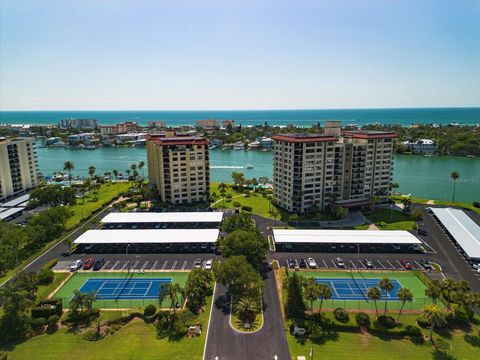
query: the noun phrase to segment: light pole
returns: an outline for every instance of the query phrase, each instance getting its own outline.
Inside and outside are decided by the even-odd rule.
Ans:
[[[126,253],[128,256],[128,250],[131,244],[127,244],[126,249]]]
[[[360,253],[360,244],[357,244],[358,252],[359,255]]]

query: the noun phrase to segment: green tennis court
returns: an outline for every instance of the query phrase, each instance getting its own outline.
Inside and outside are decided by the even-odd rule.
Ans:
[[[373,279],[389,278],[396,284],[400,284],[400,287],[408,288],[413,293],[414,301],[405,303],[404,310],[420,310],[423,306],[432,302],[425,294],[426,285],[419,278],[414,272],[405,271],[391,272],[380,272],[375,271],[365,272],[358,271],[332,272],[321,271],[317,272],[310,271],[302,272],[296,273],[306,278],[314,278],[318,282],[330,282],[334,279],[343,279],[347,282],[351,283],[351,287],[359,283],[371,284],[369,286],[376,286],[372,282]],[[375,305],[373,301],[359,296],[354,299],[340,298],[332,293],[332,298],[323,302],[323,308],[335,308],[340,307],[348,309],[356,309],[361,310],[368,309],[375,310]],[[392,299],[387,301],[387,310],[396,311],[400,309],[402,302],[397,300]],[[383,296],[382,299],[376,302],[380,312],[384,307]],[[314,309],[319,307],[320,301],[314,302]]]
[[[131,283],[142,281],[158,281],[158,279],[171,279],[172,283],[177,283],[183,288],[188,277],[188,272],[168,272],[136,273],[90,272],[77,272],[54,294],[53,299],[62,298],[64,308],[68,308],[71,297],[72,298],[74,290],[80,290],[86,284],[95,279],[103,279],[107,278],[111,280],[117,279],[124,282],[128,277],[128,282]],[[120,309],[144,307],[149,304],[153,304],[158,306],[158,302],[156,298],[133,298],[117,297],[119,298],[99,299],[94,304],[94,308],[103,308]],[[168,299],[162,303],[162,308],[167,308],[171,306]]]

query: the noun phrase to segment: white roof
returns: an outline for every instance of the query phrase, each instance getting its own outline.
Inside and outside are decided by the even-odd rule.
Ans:
[[[26,209],[22,207],[16,207],[14,208],[10,208],[0,212],[0,220],[3,220],[11,216],[24,210]]]
[[[393,231],[385,230],[308,230],[274,229],[273,232],[276,243],[321,243],[364,244],[408,244],[421,243],[420,240],[408,231],[392,230]]]
[[[149,243],[213,243],[217,241],[219,233],[219,229],[198,229],[194,230],[190,229],[142,229],[138,230],[89,230],[78,237],[74,242],[77,244],[126,244]]]
[[[29,200],[30,196],[29,194],[25,194],[27,195],[23,195],[15,199],[14,199],[2,204],[3,207],[13,207],[25,202]]]
[[[110,213],[101,220],[102,223],[169,223],[173,222],[182,223],[193,223],[216,222],[221,222],[223,217],[223,212],[163,212],[159,213],[147,212],[119,212],[117,213]]]
[[[434,214],[445,227],[451,235],[460,246],[469,258],[480,258],[480,226],[473,221],[464,211],[458,209],[448,208],[431,208]]]

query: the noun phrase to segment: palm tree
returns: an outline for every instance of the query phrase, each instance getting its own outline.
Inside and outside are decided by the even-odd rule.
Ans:
[[[456,181],[460,176],[461,175],[457,172],[455,171],[453,172],[452,172],[450,176],[453,181],[453,191],[452,202],[455,202],[455,197],[456,185]]]
[[[393,289],[394,286],[393,285],[392,281],[388,278],[384,278],[380,280],[379,285],[380,289],[382,289],[385,293],[385,308],[384,313],[386,316],[387,310],[387,304],[389,291]]]
[[[319,298],[321,294],[319,285],[314,278],[308,278],[304,283],[303,285],[304,289],[303,293],[306,300],[310,302],[310,307],[312,315],[313,313],[313,302]]]
[[[74,294],[71,300],[70,301],[70,308],[73,310],[80,308],[80,313],[83,313],[83,309],[86,303],[86,293],[81,292],[78,290],[74,290]]]
[[[144,171],[143,169],[145,165],[145,162],[144,161],[140,161],[138,165],[138,169],[141,170],[142,170],[142,179],[144,179]]]
[[[258,301],[252,297],[248,296],[242,298],[235,304],[234,309],[235,312],[243,322],[252,322],[255,320],[256,314],[260,311],[260,307]]]
[[[457,286],[457,283],[452,279],[444,279],[441,283],[441,289],[446,292],[447,304],[447,308],[450,309],[450,307],[452,300],[452,293],[456,290]]]
[[[441,284],[439,280],[432,280],[427,286],[426,290],[425,288],[425,293],[428,297],[432,299],[434,305],[437,303],[437,299],[441,296],[442,291]]]
[[[12,283],[8,283],[8,284],[0,289],[0,303],[3,307],[3,312],[6,314],[12,314],[19,315],[22,313],[32,305],[32,301],[29,300],[27,295],[25,291],[20,291],[13,286]]]
[[[179,299],[180,295],[182,298],[184,294],[183,290],[178,283],[172,284],[173,283],[169,283],[165,286],[161,285],[158,300],[160,307],[161,307],[163,301],[168,297],[170,300],[171,304],[170,306],[173,310],[174,314],[175,314]]]
[[[223,200],[223,208],[225,205],[225,196],[227,188],[227,185],[223,182],[218,185],[218,189],[222,196]]]
[[[74,165],[72,161],[67,161],[64,163],[64,167],[63,170],[68,171],[69,175],[68,180],[69,178],[69,184],[71,180],[71,172],[74,168]]]
[[[407,288],[402,288],[397,292],[397,296],[402,302],[402,303],[397,320],[397,322],[399,321],[401,314],[403,310],[404,306],[407,301],[409,302],[413,300],[413,295],[411,291]]]
[[[118,177],[118,175],[119,173],[117,169],[114,169],[113,172],[113,174],[115,178],[116,181]]]
[[[89,176],[91,179],[94,175],[96,170],[95,166],[90,166],[88,169]]]
[[[430,304],[423,307],[422,312],[423,317],[430,323],[430,340],[433,346],[436,348],[436,345],[433,338],[433,331],[435,327],[442,326],[446,321],[443,313],[440,307],[434,304]]]
[[[377,287],[372,287],[367,289],[367,297],[372,300],[374,301],[375,308],[377,317],[378,319],[378,315],[377,300],[379,300],[381,297],[381,292],[379,288]]]
[[[321,314],[322,309],[323,301],[331,298],[332,294],[332,291],[330,287],[325,284],[319,284],[320,292],[320,297],[319,295],[320,301],[319,311]]]

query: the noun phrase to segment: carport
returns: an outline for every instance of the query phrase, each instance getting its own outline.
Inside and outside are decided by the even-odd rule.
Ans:
[[[328,251],[351,252],[361,252],[378,249],[389,249],[399,252],[413,246],[417,247],[422,243],[418,238],[408,231],[394,230],[319,230],[275,229],[273,230],[276,249],[282,251]]]
[[[460,246],[466,256],[471,260],[480,260],[480,226],[473,221],[464,211],[452,208],[431,208],[434,215],[453,240]]]

